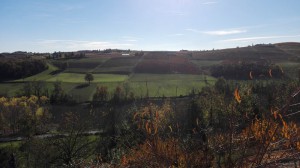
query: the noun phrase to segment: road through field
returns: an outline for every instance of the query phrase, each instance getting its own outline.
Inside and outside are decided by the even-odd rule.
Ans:
[[[103,66],[109,59],[108,59],[104,61],[97,66],[93,69],[88,72],[92,73],[97,69]]]

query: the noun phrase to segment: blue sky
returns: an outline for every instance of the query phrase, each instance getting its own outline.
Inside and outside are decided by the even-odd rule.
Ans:
[[[146,50],[178,50],[183,49],[196,50],[226,48],[262,43],[271,43],[292,41],[300,43],[300,0],[295,0],[0,0],[0,52],[26,51],[39,52],[70,51],[90,49],[101,49],[112,48]]]

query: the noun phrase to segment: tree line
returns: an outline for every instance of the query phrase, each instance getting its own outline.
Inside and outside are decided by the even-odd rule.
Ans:
[[[34,75],[43,71],[47,69],[49,67],[48,66],[44,60],[32,59],[18,59],[10,58],[6,58],[4,59],[0,59],[0,80],[5,80],[22,78]]]
[[[80,59],[85,57],[85,53],[83,52],[55,52],[48,56],[48,59]]]
[[[242,62],[238,63],[226,64],[212,66],[210,69],[212,76],[217,77],[223,77],[227,79],[245,80],[258,79],[280,78],[284,77],[284,72],[282,68],[280,66],[272,64],[262,63],[255,63]]]

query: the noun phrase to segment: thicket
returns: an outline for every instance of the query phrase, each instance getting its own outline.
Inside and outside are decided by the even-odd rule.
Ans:
[[[293,117],[299,114],[300,90],[298,81],[254,81],[249,83],[237,84],[220,78],[213,87],[205,87],[200,93],[194,93],[189,101],[187,111],[177,110],[176,100],[168,100],[161,104],[147,102],[140,106],[135,106],[126,114],[114,111],[111,119],[115,118],[109,125],[114,128],[99,141],[99,146],[96,151],[98,158],[93,162],[76,163],[80,165],[104,165],[127,167],[259,167],[278,166],[284,163],[290,166],[299,165],[300,144],[298,120]]]
[[[54,82],[51,88],[49,85],[47,85],[45,81],[30,81],[32,82],[27,82],[23,84],[23,88],[22,86],[18,91],[17,94],[18,97],[26,96],[24,97],[30,97],[33,95],[38,96],[36,97],[41,97],[43,96],[48,98],[51,105],[64,104],[66,105],[71,104],[75,104],[76,102],[72,96],[66,93],[62,86],[62,83],[59,81]]]
[[[0,59],[0,80],[16,79],[21,78],[22,78],[34,75],[47,69],[48,67],[45,61],[37,59],[30,59],[26,58],[22,59],[6,58],[2,58],[4,59]]]
[[[262,79],[279,78],[283,78],[284,76],[284,72],[282,68],[280,66],[267,63],[263,63],[255,62],[251,63],[245,62],[241,62],[239,63],[225,64],[212,66],[210,69],[212,76],[217,77],[223,77],[227,79],[247,80],[256,79]]]
[[[51,116],[46,105],[50,101],[46,96],[39,97],[35,96],[25,97],[26,96],[18,98],[6,98],[4,97],[0,98],[0,129],[2,134],[14,134],[19,133],[17,134],[23,135],[27,137],[40,133],[47,131],[47,126],[48,120]]]
[[[23,159],[23,164],[28,164],[28,167],[62,166],[69,167],[99,167],[103,166],[110,167],[272,167],[280,166],[284,163],[289,166],[299,166],[300,146],[300,134],[299,121],[296,116],[300,114],[299,110],[300,94],[299,82],[290,80],[269,80],[238,83],[220,78],[214,86],[204,87],[201,92],[194,92],[189,99],[185,98],[168,99],[156,101],[147,98],[142,101],[130,100],[125,88],[117,87],[110,98],[106,87],[98,87],[94,97],[94,101],[90,106],[88,113],[95,119],[87,122],[101,123],[103,132],[96,139],[91,140],[84,135],[86,129],[78,116],[73,113],[65,113],[64,118],[60,124],[59,130],[64,131],[67,136],[44,139],[32,138],[22,144],[23,150],[18,156],[28,156],[29,160]],[[185,105],[179,105],[181,101],[185,101]],[[40,151],[43,155],[35,155]],[[102,113],[95,113],[98,109]]]
[[[260,83],[242,86],[236,86],[228,85],[227,81],[220,79],[214,88],[206,88],[190,102],[188,111],[184,117],[180,116],[169,103],[160,107],[150,104],[133,114],[133,120],[137,130],[141,131],[144,138],[137,146],[131,147],[121,158],[121,165],[125,167],[222,167],[263,167],[278,166],[284,162],[288,162],[290,166],[294,166],[299,165],[300,143],[298,121],[289,117],[299,114],[299,107],[292,109],[297,112],[291,112],[291,107],[298,106],[300,89],[296,82],[284,83]],[[231,92],[233,94],[225,94]]]

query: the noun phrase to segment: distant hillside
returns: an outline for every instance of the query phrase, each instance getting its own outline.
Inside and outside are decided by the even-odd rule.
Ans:
[[[187,58],[190,60],[212,60],[241,61],[262,60],[283,61],[287,60],[296,61],[300,61],[300,43],[294,42],[284,42],[286,43],[268,44],[258,44],[253,46],[232,48],[224,49],[201,51],[190,51],[186,50],[176,51],[144,51],[144,53],[149,53],[153,59],[157,58],[161,58],[165,56],[178,56]],[[37,53],[23,52],[19,51],[12,53],[0,53],[0,57],[13,58],[22,58],[26,57],[45,58],[53,56],[53,57],[58,54],[63,54],[60,58],[67,59],[66,55],[71,54],[75,55],[78,54],[83,54],[87,57],[106,57],[110,58],[115,57],[123,57],[124,53],[133,55],[141,51],[127,50],[107,49],[105,50],[86,50],[70,52],[61,52],[49,54],[50,53]]]
[[[300,60],[300,43],[290,42],[288,43],[281,43],[275,44],[276,47],[293,56],[299,59],[297,60]]]
[[[226,49],[218,50],[203,51],[195,52],[192,53],[192,59],[209,60],[234,60],[238,59],[245,60],[252,60],[263,59],[276,61],[280,61],[284,60],[293,59],[300,56],[300,43],[280,43],[276,44],[263,44],[252,46],[237,48]]]

